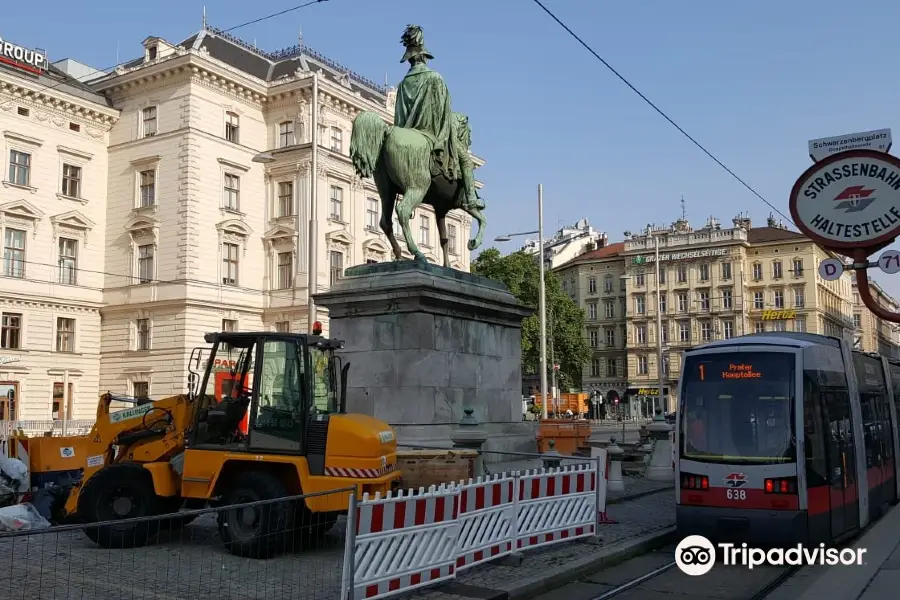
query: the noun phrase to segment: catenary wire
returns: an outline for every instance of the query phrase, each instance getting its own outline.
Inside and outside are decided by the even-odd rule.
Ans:
[[[236,25],[220,31],[227,33],[280,16],[320,3],[330,1],[328,0],[310,0],[304,3]],[[53,85],[40,85],[34,92],[39,92],[56,89],[61,86],[73,80],[79,83],[83,83],[87,80],[95,77],[97,72],[114,70],[118,67],[128,63],[130,59],[96,71],[80,78],[73,77],[64,79]]]
[[[761,201],[786,220],[796,227],[791,218],[786,215],[764,197],[691,135],[666,113],[655,104],[609,63],[539,0],[533,0],[538,6],[611,72],[692,143]]]

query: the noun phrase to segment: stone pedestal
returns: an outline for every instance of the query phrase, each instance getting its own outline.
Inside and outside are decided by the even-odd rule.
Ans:
[[[480,427],[480,423],[473,416],[474,410],[467,407],[462,410],[466,414],[460,421],[457,428],[451,432],[451,439],[455,448],[474,450],[478,453],[474,467],[474,475],[476,478],[485,476],[483,450],[483,446],[487,438],[487,433],[484,429]]]
[[[671,463],[672,451],[670,436],[672,428],[661,415],[657,416],[648,428],[654,441],[654,448],[647,471],[646,478],[653,481],[674,482],[674,474]]]
[[[345,341],[342,358],[351,365],[348,378],[347,411],[372,415],[393,425],[400,444],[451,447],[452,431],[463,416],[463,407],[471,408],[488,437],[484,445],[487,462],[500,462],[504,458],[490,455],[490,450],[536,452],[533,426],[521,419],[521,321],[533,312],[519,303],[501,283],[467,273],[415,261],[401,261],[351,267],[332,289],[315,297],[316,303],[329,311],[329,337]]]
[[[611,436],[607,451],[610,462],[610,470],[607,485],[608,492],[625,493],[625,487],[622,472],[622,463],[625,452],[615,442],[615,438]]]

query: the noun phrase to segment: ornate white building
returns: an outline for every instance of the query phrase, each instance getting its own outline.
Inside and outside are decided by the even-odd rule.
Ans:
[[[100,360],[101,322],[100,310],[103,303],[108,134],[118,118],[118,111],[110,107],[105,98],[47,62],[45,53],[20,48],[10,55],[23,58],[0,63],[0,142],[3,160],[0,175],[0,240],[3,244],[0,265],[0,420],[92,417],[96,410]]]

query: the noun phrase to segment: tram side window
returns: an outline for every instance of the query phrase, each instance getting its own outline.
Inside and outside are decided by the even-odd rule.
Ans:
[[[816,487],[828,484],[828,464],[825,449],[824,427],[825,421],[822,410],[822,400],[817,386],[806,375],[804,385],[806,391],[804,401],[804,416],[805,458],[808,487]]]

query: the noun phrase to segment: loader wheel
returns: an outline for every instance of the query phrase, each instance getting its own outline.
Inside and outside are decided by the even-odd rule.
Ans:
[[[196,519],[197,515],[182,516],[178,514],[184,502],[179,496],[172,498],[160,498],[160,506],[161,514],[166,515],[172,515],[165,518],[161,519],[161,532],[172,531],[176,531],[188,525]]]
[[[227,549],[233,554],[248,558],[260,559],[269,558],[279,551],[290,550],[296,501],[284,501],[237,508],[224,508],[219,514],[219,531]],[[265,472],[248,472],[238,476],[224,498],[224,505],[242,504],[288,497],[289,493],[277,478]]]
[[[159,511],[158,501],[149,472],[141,466],[133,463],[119,463],[104,467],[86,481],[80,495],[78,506],[78,514],[90,523],[104,523],[103,525],[87,527],[85,533],[92,541],[105,548],[131,548],[144,546],[158,531],[160,523],[155,517]],[[147,517],[141,521],[118,525],[107,522],[141,517]]]

